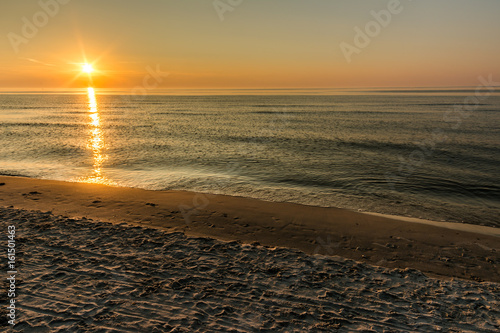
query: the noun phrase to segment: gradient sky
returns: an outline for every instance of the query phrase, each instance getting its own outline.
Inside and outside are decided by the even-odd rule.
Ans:
[[[87,85],[87,77],[81,74],[80,64],[86,61],[94,64],[93,86],[109,88],[130,88],[142,85],[149,68],[170,73],[159,82],[148,80],[149,85],[158,84],[158,88],[291,88],[476,86],[478,76],[491,74],[500,81],[500,19],[500,0],[401,0],[402,12],[393,16],[390,24],[373,37],[369,45],[352,56],[352,63],[347,62],[340,48],[342,41],[354,45],[355,26],[362,28],[373,19],[369,11],[386,9],[390,0],[302,0],[244,0],[231,11],[225,12],[221,21],[212,0],[72,0],[60,7],[56,14],[32,36],[19,45],[16,53],[10,39],[15,34],[23,38],[23,16],[30,22],[42,9],[38,1],[0,1],[0,88],[52,88],[83,87]],[[40,0],[47,4],[56,0]]]

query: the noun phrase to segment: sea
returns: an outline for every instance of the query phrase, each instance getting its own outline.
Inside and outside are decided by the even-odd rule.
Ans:
[[[0,174],[76,182],[86,182],[156,190],[182,190],[248,197],[279,202],[289,202],[443,221],[459,222],[500,227],[500,94],[496,90],[478,95],[475,88],[444,89],[357,89],[164,91],[141,95],[125,91],[89,88],[61,91],[5,91],[0,93]]]

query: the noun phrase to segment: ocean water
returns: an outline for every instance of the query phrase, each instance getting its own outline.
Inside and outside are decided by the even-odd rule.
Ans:
[[[474,95],[474,90],[452,91],[379,91],[295,94],[277,95],[272,91],[256,95],[165,95],[131,96],[90,89],[76,93],[0,93],[0,174],[27,176],[36,178],[99,183],[156,190],[176,189],[241,196],[424,218],[439,221],[455,221],[500,227],[500,96],[495,92],[467,111],[460,109],[466,98]]]

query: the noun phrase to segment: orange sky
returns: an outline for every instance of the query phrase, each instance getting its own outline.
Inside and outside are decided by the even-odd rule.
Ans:
[[[474,86],[478,76],[491,74],[500,78],[500,45],[497,41],[500,30],[500,1],[484,0],[401,1],[396,7],[396,0],[380,1],[264,0],[243,0],[240,5],[227,5],[227,0],[216,2],[212,0],[186,1],[176,0],[155,1],[107,0],[43,0],[39,1],[3,1],[0,5],[0,30],[4,37],[0,41],[0,88],[52,88],[85,87],[89,85],[87,76],[81,74],[81,64],[87,60],[96,68],[91,85],[96,87],[113,88],[249,88],[376,87]],[[356,27],[365,32],[367,25],[378,30],[370,38],[369,45],[356,44]],[[347,57],[342,45],[356,47],[358,51]],[[386,19],[385,26],[377,22],[373,12]],[[383,13],[390,13],[390,21]]]

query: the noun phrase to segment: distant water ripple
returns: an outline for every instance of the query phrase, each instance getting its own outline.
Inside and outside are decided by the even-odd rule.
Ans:
[[[492,95],[455,129],[443,119],[444,113],[463,101],[464,97],[455,93],[434,95],[424,90],[415,95],[382,93],[365,95],[239,96],[148,96],[135,100],[118,95],[101,95],[96,91],[93,111],[89,110],[89,95],[23,94],[0,94],[0,173],[61,180],[103,182],[116,185],[152,189],[178,189],[245,196],[277,201],[288,201],[314,205],[331,206],[408,216],[500,226],[500,176],[498,170],[500,161],[500,96]],[[447,139],[436,139],[436,133]]]

